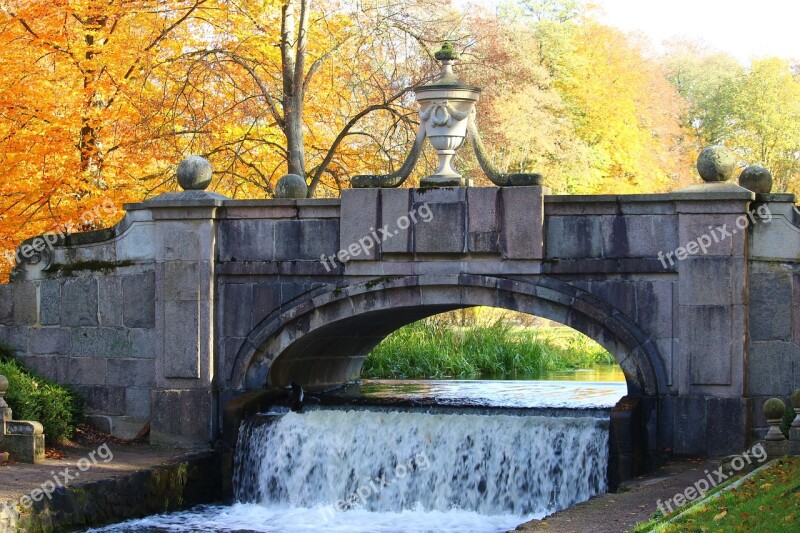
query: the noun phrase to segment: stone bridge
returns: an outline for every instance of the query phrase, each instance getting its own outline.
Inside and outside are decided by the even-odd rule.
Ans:
[[[670,194],[611,196],[551,196],[539,187],[344,190],[340,199],[232,200],[204,191],[173,192],[127,208],[126,216],[113,229],[69,236],[52,245],[31,239],[19,248],[26,262],[16,268],[9,285],[0,285],[0,340],[14,347],[23,361],[46,376],[77,387],[86,395],[92,422],[120,437],[132,437],[149,421],[153,443],[201,445],[217,440],[224,406],[244,392],[296,383],[319,388],[358,378],[363,359],[388,334],[406,324],[443,311],[481,305],[524,312],[563,323],[595,339],[613,354],[626,375],[630,397],[638,400],[649,454],[669,449],[679,454],[716,455],[740,452],[767,426],[760,409],[764,397],[785,397],[800,384],[800,229],[792,195],[757,195],[731,184],[707,184]]]

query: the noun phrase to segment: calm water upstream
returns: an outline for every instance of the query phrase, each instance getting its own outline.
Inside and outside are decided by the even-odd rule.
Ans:
[[[196,531],[259,532],[499,532],[581,502],[606,489],[606,468],[608,453],[608,415],[601,409],[588,416],[586,408],[611,408],[627,391],[622,375],[604,369],[550,375],[548,381],[364,381],[358,392],[362,397],[404,400],[433,399],[437,405],[482,407],[486,409],[455,414],[430,408],[393,410],[385,408],[310,407],[303,413],[270,413],[248,420],[242,428],[237,452],[235,482],[238,503],[230,506],[207,506],[188,512],[150,517],[93,531],[183,532]],[[512,410],[554,408],[552,416],[506,414]]]

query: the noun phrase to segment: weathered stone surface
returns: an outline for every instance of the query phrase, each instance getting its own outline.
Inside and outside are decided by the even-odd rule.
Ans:
[[[212,411],[212,391],[208,390],[187,390],[181,392],[180,399],[180,410],[181,416],[180,435],[188,442],[207,442],[213,439],[214,421],[211,415]]]
[[[500,239],[502,250],[502,257],[510,259],[541,259],[543,255],[543,222],[544,218],[543,197],[542,187],[516,187],[512,188],[502,188],[500,192],[500,200],[501,204],[500,213]]]
[[[139,359],[109,359],[107,362],[107,384],[126,387],[151,387],[155,385],[155,362],[151,360]]]
[[[468,188],[467,193],[468,217],[468,251],[475,253],[497,253],[499,249],[499,228],[497,212],[498,194],[499,189],[493,188]]]
[[[11,325],[13,320],[13,304],[12,285],[0,284],[0,325]]]
[[[335,253],[338,249],[337,245],[339,238],[339,224],[336,220],[322,219],[315,220],[280,220],[275,223],[275,258],[279,260],[313,260],[318,261],[322,255]]]
[[[675,432],[673,436],[675,445],[675,453],[687,455],[699,455],[704,453],[707,448],[706,433],[707,418],[706,399],[702,397],[685,396],[676,398],[675,403],[674,424]]]
[[[269,261],[275,259],[275,220],[267,219],[265,220],[229,220],[221,223],[219,235],[219,256],[221,261],[252,261],[256,260]],[[331,253],[335,253],[336,248],[332,248]]]
[[[379,201],[380,189],[347,189],[342,192],[341,217],[339,244],[339,248],[346,249],[353,243],[362,243],[363,252],[352,258],[357,261],[372,260],[377,259],[380,246],[372,235],[380,226],[379,221]]]
[[[800,364],[800,347],[791,342],[775,341],[759,342],[755,341],[750,344],[748,359],[749,366],[748,379],[748,388],[751,395],[765,395],[782,396],[790,394],[795,386],[793,369]]]
[[[744,293],[745,271],[743,258],[717,257],[689,257],[679,264],[679,304],[684,305],[719,305],[742,304],[744,300]]]
[[[750,336],[753,341],[782,340],[792,340],[792,277],[790,272],[782,271],[771,273],[751,273],[749,277],[750,291],[749,318]]]
[[[60,321],[61,297],[61,283],[57,280],[45,280],[40,283],[39,294],[39,321],[42,326],[58,325]]]
[[[107,359],[96,357],[80,357],[76,358],[65,358],[61,360],[63,367],[63,378],[59,378],[60,381],[75,385],[86,385],[107,386],[107,382],[106,365]]]
[[[13,314],[14,318],[13,323],[18,326],[26,326],[35,324],[37,317],[37,292],[34,283],[30,282],[18,282],[13,285]]]
[[[740,186],[759,194],[767,194],[771,191],[773,180],[771,172],[762,166],[756,165],[750,165],[743,170],[738,178],[738,182]]]
[[[148,387],[128,387],[125,391],[125,409],[124,414],[131,417],[141,418],[146,419],[151,417],[151,389]]]
[[[665,252],[673,250],[678,246],[678,219],[673,215],[668,216],[660,215],[627,215],[617,214],[613,216],[605,216],[601,218],[603,245],[603,256],[608,257],[658,257],[659,252]]]
[[[731,381],[732,337],[731,325],[732,315],[730,308],[722,306],[681,306],[681,330],[686,333],[681,336],[688,342],[681,345],[681,355],[689,359],[691,380],[692,385],[729,385]]]
[[[381,197],[381,228],[388,224],[396,228],[396,222],[400,217],[407,216],[411,208],[411,192],[407,189],[381,189],[380,193]],[[402,253],[410,251],[412,247],[411,232],[411,228],[403,229],[398,234],[382,241],[381,246],[382,253]]]
[[[203,267],[203,263],[197,262],[170,261],[164,263],[164,296],[167,301],[196,301],[199,297],[200,293],[201,271]]]
[[[12,338],[27,362],[62,381],[86,387],[125,389],[124,412],[117,403],[107,408],[110,428],[136,424],[153,414],[153,442],[196,444],[213,440],[217,406],[206,398],[213,385],[223,399],[244,388],[263,388],[271,369],[275,379],[296,378],[307,384],[332,384],[358,375],[363,358],[384,334],[410,319],[456,307],[479,304],[524,311],[570,325],[604,344],[622,364],[632,391],[643,393],[642,403],[661,401],[662,411],[648,411],[647,428],[658,427],[658,445],[684,453],[722,453],[725,442],[709,443],[717,432],[733,443],[747,430],[739,401],[749,393],[759,399],[800,383],[800,364],[792,338],[800,338],[800,291],[791,283],[800,253],[794,238],[800,217],[773,201],[774,222],[720,237],[686,259],[664,267],[657,254],[689,246],[724,223],[731,232],[753,198],[749,192],[703,187],[709,192],[668,195],[539,197],[536,188],[407,190],[364,190],[351,193],[352,209],[335,200],[227,201],[185,196],[133,208],[121,227],[104,235],[116,244],[76,240],[70,249],[55,248],[62,271],[22,272],[12,292],[0,285],[0,323],[0,340]],[[385,226],[393,233],[376,252],[359,253],[345,266],[326,271],[318,258],[351,246],[359,234]],[[423,207],[431,209],[435,221],[397,229],[397,221]],[[108,268],[69,271],[75,261],[107,262]],[[134,263],[112,264],[123,240]],[[46,308],[59,283],[67,282],[59,304]],[[696,429],[680,418],[688,412],[705,416]],[[770,240],[770,254],[754,257],[757,243]],[[547,259],[535,254],[546,228]],[[152,386],[165,412],[149,405]],[[199,418],[185,426],[184,406]],[[19,312],[10,309],[26,299],[34,303]],[[722,416],[732,421],[727,428],[717,425]],[[95,282],[97,291],[77,289]]]
[[[156,514],[190,509],[200,504],[208,504],[222,501],[225,497],[222,490],[224,483],[222,478],[218,455],[214,452],[205,451],[179,457],[167,463],[133,472],[125,472],[97,481],[68,485],[55,491],[50,498],[42,498],[33,504],[32,509],[22,514],[15,508],[8,506],[0,507],[0,528],[4,531],[61,531],[84,530],[88,527],[101,527],[109,523],[109,517],[122,521]],[[92,415],[88,421],[102,431],[110,433],[130,419]],[[104,465],[105,457],[98,454],[99,465]]]
[[[601,221],[598,217],[590,218],[581,216],[555,217],[548,218],[546,238],[546,255],[548,259],[602,257],[603,241],[597,238],[601,233]]]
[[[154,329],[131,329],[129,332],[129,340],[131,348],[130,356],[135,358],[152,359],[156,358],[156,333]]]
[[[129,328],[151,328],[155,326],[155,276],[153,272],[122,277],[122,284],[124,301],[123,314],[123,324]],[[168,263],[164,266],[170,266],[174,263]]]
[[[90,415],[121,415],[125,414],[125,389],[121,387],[112,387],[104,386],[100,387],[90,386],[79,387],[79,391],[86,400],[86,413]]]
[[[223,300],[227,312],[221,317],[223,326],[223,335],[231,337],[244,337],[251,331],[251,317],[253,305],[252,286],[248,284],[225,284],[223,287]]]
[[[199,341],[199,302],[183,301],[165,303],[165,315],[174,318],[165,324],[163,352],[164,356],[164,377],[169,378],[200,378]]]
[[[672,314],[676,303],[674,296],[677,283],[669,281],[658,281],[654,281],[635,283],[636,309],[634,314],[628,316],[634,316],[637,322],[651,338],[669,338],[675,335],[677,317]],[[628,313],[625,309],[620,309]]]
[[[700,213],[696,214],[680,214],[679,219],[679,233],[678,238],[679,246],[685,250],[689,243],[694,242],[698,244],[698,250],[695,255],[711,256],[744,255],[745,233],[736,228],[737,215],[724,213],[716,215],[712,214]],[[669,252],[678,252],[677,248],[673,250],[664,250],[665,254]],[[677,255],[673,255],[678,262]]]
[[[281,177],[276,184],[275,191],[275,198],[280,199],[295,199],[306,198],[308,191],[308,187],[304,179],[300,176],[296,174],[286,174]]]
[[[205,257],[204,248],[209,245],[200,238],[209,231],[202,224],[192,220],[184,222],[178,222],[174,221],[164,222],[157,226],[156,237],[156,259],[161,261],[196,260],[200,257]]]
[[[466,252],[466,238],[465,234],[466,222],[466,203],[427,203],[428,208],[432,214],[432,218],[429,223],[421,220],[415,224],[409,220],[408,213],[389,226],[389,231],[395,236],[399,235],[404,225],[403,221],[410,224],[414,237],[414,248],[417,253],[447,253],[458,254]]]
[[[748,440],[741,428],[746,427],[747,423],[748,400],[737,398],[707,398],[706,403],[706,452],[713,457],[717,457],[740,453],[747,448]]]
[[[65,280],[62,290],[61,311],[61,326],[98,326],[98,295],[97,280],[93,278],[72,278]]]
[[[64,328],[30,328],[29,349],[32,354],[41,355],[57,354],[60,355],[68,355],[70,348],[70,339],[69,330]]]
[[[251,320],[251,328],[256,326],[259,323],[268,315],[277,309],[281,304],[281,289],[282,285],[275,283],[261,283],[253,286]]]
[[[177,171],[177,180],[180,186],[185,190],[205,190],[210,184],[212,179],[213,173],[212,167],[208,161],[200,156],[192,155],[183,160],[179,165]]]
[[[131,351],[127,330],[116,328],[72,328],[70,335],[70,353],[73,357],[98,358],[121,357],[128,357]]]
[[[98,314],[100,326],[115,327],[123,326],[123,317],[124,299],[121,278],[116,276],[98,278]]]
[[[736,164],[736,159],[732,152],[726,147],[719,145],[714,145],[705,148],[698,158],[696,166],[699,173],[702,179],[707,182],[716,182],[727,181],[731,177]]]
[[[29,328],[25,327],[5,326],[0,326],[0,341],[11,347],[19,355],[24,355],[28,353],[28,336]]]

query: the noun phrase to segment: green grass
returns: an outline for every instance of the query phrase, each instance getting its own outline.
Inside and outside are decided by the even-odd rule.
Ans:
[[[489,324],[458,327],[447,321],[432,319],[420,321],[400,329],[385,339],[366,359],[361,377],[374,379],[511,378],[534,378],[544,372],[588,367],[600,364],[611,364],[615,362],[612,356],[594,341],[569,328],[538,328],[518,326],[500,317]]]
[[[792,531],[800,531],[800,457],[788,457],[777,460],[764,470],[746,480],[739,486],[723,493],[717,498],[700,503],[685,516],[667,525],[667,521],[687,510],[685,506],[664,517],[659,515],[647,522],[638,525],[633,531],[639,533],[654,531],[661,532],[704,532],[713,533],[744,532],[762,533]],[[727,484],[736,481],[732,479]]]
[[[37,421],[43,425],[47,444],[51,445],[62,441],[71,437],[82,418],[83,400],[72,390],[43,378],[14,359],[12,350],[4,345],[0,344],[0,375],[6,376],[9,381],[9,388],[4,398],[13,411],[13,419]]]

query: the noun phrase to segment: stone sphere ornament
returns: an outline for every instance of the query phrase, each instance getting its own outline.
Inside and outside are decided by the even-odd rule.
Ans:
[[[204,190],[210,185],[213,174],[213,170],[210,164],[205,158],[193,155],[186,158],[179,164],[177,172],[177,180],[181,188],[186,191],[193,190]]]
[[[796,409],[800,408],[800,389],[795,389],[792,394],[790,398],[792,407]]]
[[[769,194],[772,188],[773,178],[771,172],[767,169],[759,165],[750,165],[742,171],[738,179],[739,185],[757,194]]]
[[[0,406],[2,406],[2,395],[7,391],[9,387],[9,382],[5,375],[0,375]]]
[[[703,149],[697,160],[696,166],[701,178],[706,182],[723,182],[729,180],[733,173],[736,163],[736,159],[732,152],[724,146],[718,145],[713,145]]]
[[[782,441],[786,439],[780,428],[780,424],[785,412],[785,404],[779,398],[770,398],[763,404],[763,412],[767,421],[769,428],[765,437],[765,441]]]
[[[300,176],[296,174],[286,174],[279,179],[276,185],[275,192],[275,198],[282,199],[302,199],[307,197],[308,187],[304,179]]]

